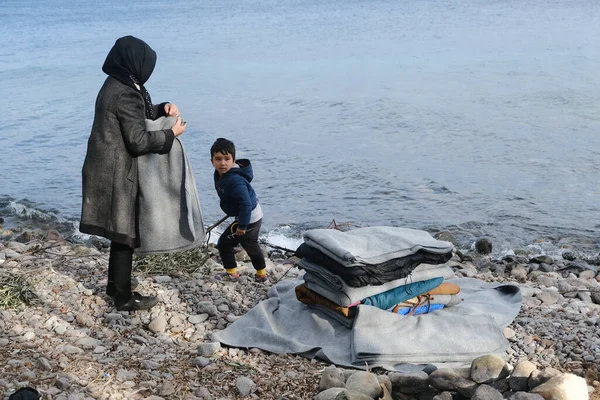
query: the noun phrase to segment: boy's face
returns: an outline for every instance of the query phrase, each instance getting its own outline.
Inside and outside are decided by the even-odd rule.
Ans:
[[[235,161],[232,154],[225,154],[218,152],[212,156],[211,161],[214,167],[220,175],[227,173],[232,167]]]

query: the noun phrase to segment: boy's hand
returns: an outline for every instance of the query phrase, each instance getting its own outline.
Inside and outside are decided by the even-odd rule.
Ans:
[[[236,231],[236,236],[243,236],[246,232],[246,230],[243,230],[239,228],[237,228]]]

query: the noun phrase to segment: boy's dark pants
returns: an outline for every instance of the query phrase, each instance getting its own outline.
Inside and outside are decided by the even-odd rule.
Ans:
[[[235,252],[234,247],[240,243],[250,258],[253,266],[257,271],[264,269],[266,265],[263,253],[258,242],[258,238],[262,220],[249,224],[244,235],[240,236],[235,236],[235,232],[237,225],[237,221],[228,226],[219,239],[217,245],[223,264],[226,269],[236,268]]]
[[[131,279],[133,255],[134,250],[127,245],[111,241],[108,272],[107,293],[115,298],[115,302],[120,303],[126,303],[132,296],[131,283]]]

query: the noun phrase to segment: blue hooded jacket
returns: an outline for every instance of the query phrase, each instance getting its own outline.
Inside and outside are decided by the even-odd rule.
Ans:
[[[220,199],[220,208],[229,216],[233,216],[237,217],[238,225],[239,229],[246,230],[250,221],[251,213],[258,203],[258,199],[254,190],[250,184],[253,178],[253,173],[251,164],[248,159],[235,160],[239,168],[232,168],[221,177],[215,169],[214,177],[215,188]]]

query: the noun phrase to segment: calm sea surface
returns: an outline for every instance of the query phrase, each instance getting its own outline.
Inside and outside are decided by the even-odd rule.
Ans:
[[[146,40],[158,53],[157,67],[147,86],[155,102],[170,101],[178,105],[189,126],[182,138],[193,166],[206,224],[214,222],[222,216],[213,187],[209,148],[216,137],[227,137],[238,145],[238,158],[251,158],[255,169],[255,187],[264,208],[266,229],[293,236],[306,228],[325,227],[333,220],[364,225],[382,224],[433,230],[450,229],[466,246],[479,236],[491,237],[498,251],[534,244],[554,250],[569,245],[598,253],[600,222],[600,2],[593,0],[545,1],[468,0],[374,1],[226,1],[208,0],[84,1],[0,0],[0,110],[0,214],[9,222],[20,204],[70,220],[79,218],[81,199],[81,168],[92,121],[95,97],[105,78],[100,66],[117,37],[130,34]]]

